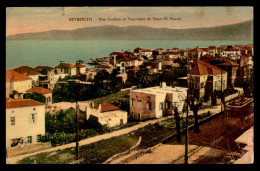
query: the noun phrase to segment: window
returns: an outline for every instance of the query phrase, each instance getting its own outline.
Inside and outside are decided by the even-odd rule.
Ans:
[[[138,107],[141,108],[142,101],[138,101]]]
[[[39,135],[41,134],[37,135],[37,142],[40,142],[41,140],[41,135]]]
[[[15,125],[15,117],[11,117],[11,125]]]
[[[36,121],[36,114],[34,113],[35,114],[31,114],[30,117],[30,123],[35,123]]]
[[[200,88],[204,88],[204,83],[200,83]]]
[[[151,103],[149,101],[147,104],[147,109],[150,110],[151,110]]]
[[[131,106],[134,106],[134,99],[131,99]]]
[[[31,144],[32,142],[32,136],[28,136],[27,139],[27,143]]]
[[[162,110],[163,110],[163,102],[161,102],[160,105],[159,109]]]

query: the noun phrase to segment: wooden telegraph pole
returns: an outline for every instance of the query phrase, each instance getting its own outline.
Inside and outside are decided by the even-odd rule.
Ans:
[[[79,139],[79,130],[78,115],[78,99],[76,102],[76,159],[78,164],[79,158],[79,141],[78,143]]]
[[[185,136],[185,164],[188,164],[188,116],[189,110],[188,109],[189,103],[188,92],[190,91],[188,91],[190,87],[190,83],[188,83],[187,96],[187,106],[186,121],[186,126],[185,124],[186,129]],[[191,75],[190,76],[191,78]],[[191,79],[190,80],[191,82]]]

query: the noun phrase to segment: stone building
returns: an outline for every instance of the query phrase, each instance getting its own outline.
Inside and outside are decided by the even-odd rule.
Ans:
[[[6,145],[7,149],[16,145],[17,145],[17,143],[22,141],[24,146],[25,145],[35,144],[39,142],[40,142],[41,138],[45,133],[45,109],[44,104],[34,100],[30,99],[15,100],[11,101],[12,100],[8,99],[6,101]]]
[[[199,99],[205,96],[212,96],[215,89],[216,90],[220,90],[224,91],[227,87],[227,76],[228,72],[217,67],[204,62],[200,60],[195,60],[192,69],[187,73],[188,78],[187,80],[190,90],[192,90],[194,96]]]
[[[239,64],[236,63],[229,60],[226,61],[221,63],[217,65],[220,68],[228,72],[227,79],[227,86],[229,87],[234,86],[235,81],[237,77],[237,71],[239,67]]]
[[[187,88],[179,87],[174,87],[166,86],[166,83],[161,83],[161,86],[152,87],[140,89],[132,90],[130,92],[130,119],[137,120],[145,120],[153,118],[158,118],[162,117],[166,115],[172,115],[173,113],[173,108],[174,106],[178,107],[179,112],[181,113],[184,105],[187,93]]]

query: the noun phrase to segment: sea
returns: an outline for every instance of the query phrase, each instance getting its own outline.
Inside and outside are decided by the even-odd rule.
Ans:
[[[55,67],[62,61],[75,64],[77,60],[83,60],[85,65],[89,68],[93,68],[93,66],[87,64],[90,60],[99,57],[108,57],[111,52],[116,51],[133,51],[137,47],[149,49],[162,48],[164,49],[176,47],[182,49],[193,48],[197,46],[202,47],[226,45],[245,44],[253,44],[252,41],[226,41],[190,40],[101,40],[97,40],[6,40],[6,69],[9,69],[24,65],[34,67],[40,65]]]

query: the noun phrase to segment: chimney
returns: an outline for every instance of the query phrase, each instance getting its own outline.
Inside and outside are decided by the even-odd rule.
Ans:
[[[162,88],[166,88],[166,83],[165,82],[161,82],[160,88],[161,87]]]
[[[60,61],[60,64],[64,63],[64,61]]]
[[[101,112],[101,104],[99,104],[98,109],[99,112]]]

